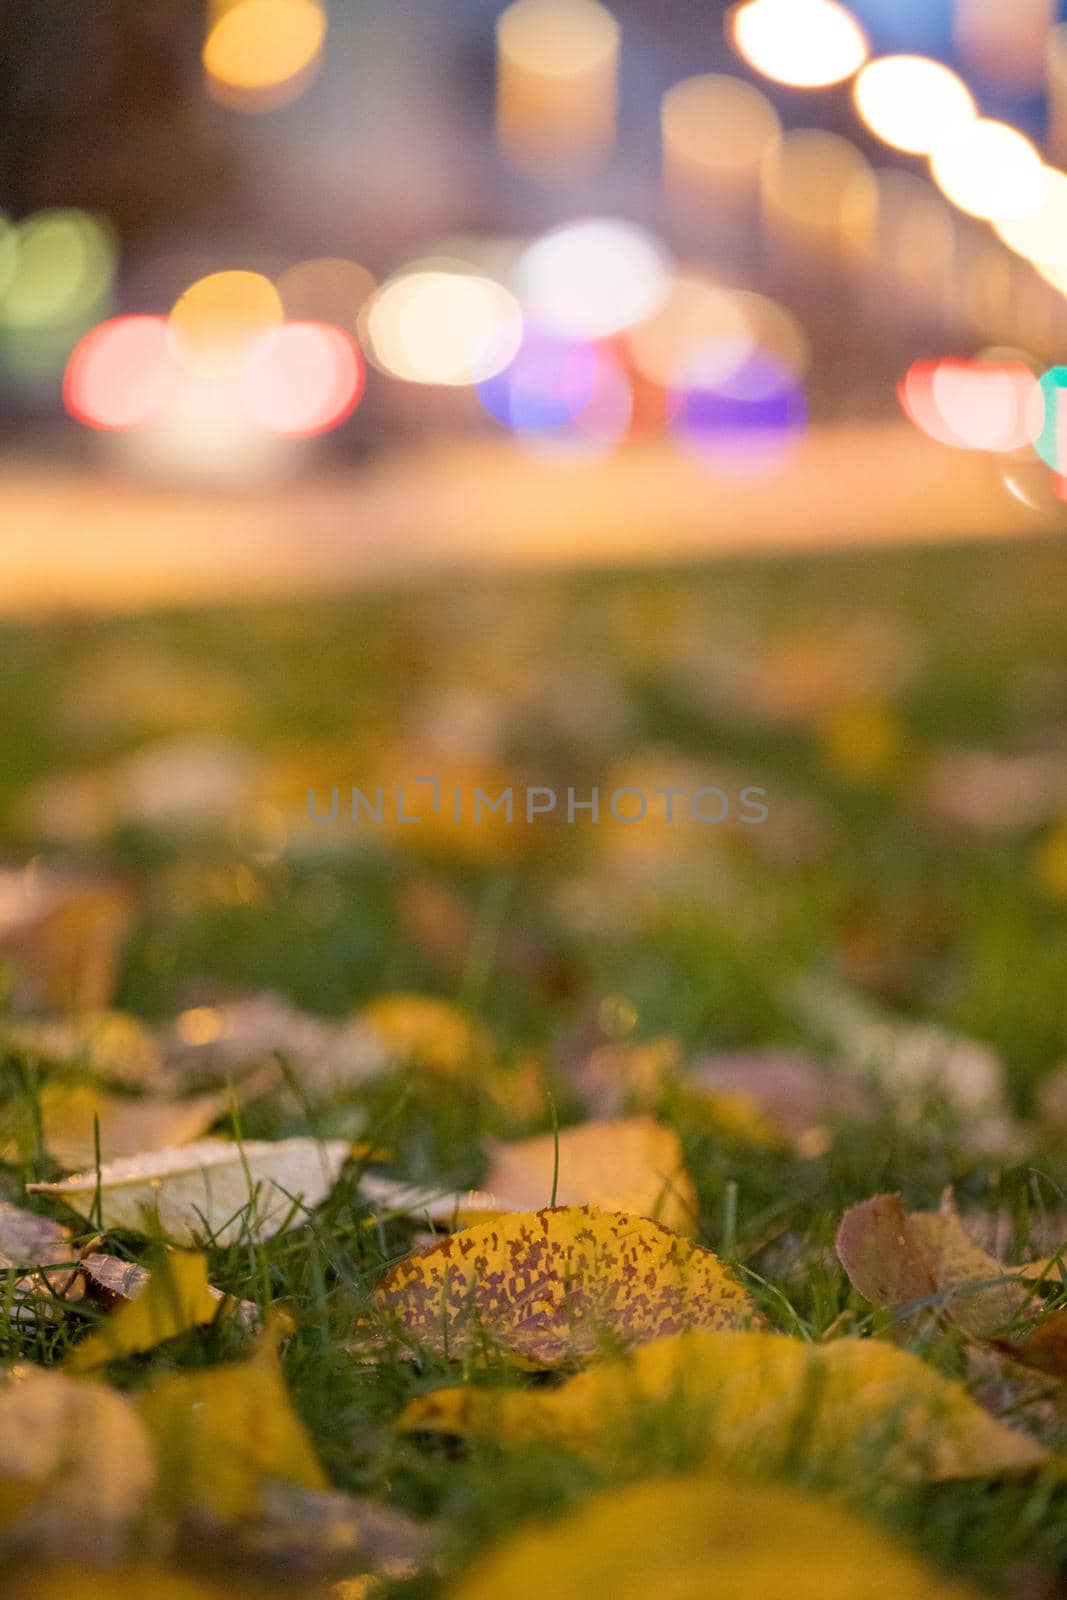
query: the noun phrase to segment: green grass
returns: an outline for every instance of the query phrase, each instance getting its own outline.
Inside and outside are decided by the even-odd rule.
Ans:
[[[704,830],[672,873],[670,850],[639,871],[594,829],[521,833],[522,849],[497,854],[383,832],[365,842],[339,824],[324,854],[299,845],[266,862],[240,825],[191,835],[124,826],[82,848],[127,875],[139,907],[114,1003],[152,1021],[219,993],[276,988],[310,1011],[339,1016],[384,992],[414,989],[456,998],[488,1025],[502,1064],[545,1052],[562,1121],[578,1115],[567,1064],[609,996],[632,1006],[634,1040],[674,1033],[687,1051],[783,1044],[818,1051],[824,1043],[788,1000],[796,974],[832,974],[901,1016],[938,1022],[990,1042],[1002,1055],[1015,1112],[1032,1118],[1035,1087],[1067,1054],[1067,905],[1048,891],[1035,864],[1049,826],[998,835],[945,835],[916,800],[923,763],[943,745],[1067,747],[1067,547],[1054,544],[722,565],[712,570],[467,583],[320,603],[4,627],[0,634],[0,828],[13,857],[49,851],[19,807],[29,785],[60,771],[104,767],[165,730],[131,714],[86,717],[80,691],[107,657],[209,670],[235,690],[228,712],[204,724],[277,764],[301,750],[318,783],[368,784],[385,742],[399,782],[434,767],[426,729],[489,717],[493,767],[587,791],[640,752],[724,768],[766,788],[773,813],[800,801],[818,836],[812,849],[794,848],[801,821],[774,850],[759,839]],[[525,1517],[551,1515],[611,1476],[557,1449],[502,1453],[399,1438],[389,1426],[407,1399],[447,1380],[442,1362],[356,1364],[343,1347],[384,1268],[409,1248],[409,1224],[375,1224],[351,1169],[310,1224],[265,1244],[212,1251],[212,1282],[260,1305],[284,1303],[296,1324],[284,1360],[294,1399],[334,1484],[438,1520],[445,1531],[445,1573]],[[725,1139],[682,1099],[663,1108],[678,1126],[699,1197],[699,1238],[738,1263],[772,1325],[813,1340],[844,1320],[859,1332],[872,1322],[831,1253],[837,1219],[853,1201],[890,1188],[927,1207],[952,1183],[962,1208],[1004,1209],[1021,1245],[1067,1175],[1064,1139],[1031,1122],[1026,1151],[1014,1165],[970,1155],[962,1124],[900,1125],[889,1116],[843,1132],[827,1155],[810,1161]],[[1058,1468],[1032,1480],[864,1492],[864,1507],[936,1561],[991,1588],[1007,1587],[1021,1565],[1067,1574],[1067,1482]],[[480,1180],[487,1138],[551,1127],[549,1103],[512,1119],[495,1098],[390,1076],[339,1105],[249,1108],[241,1124],[246,1137],[348,1129],[355,1109],[402,1175],[451,1187]],[[905,669],[874,688],[846,676],[839,701],[878,699],[898,726],[903,754],[893,769],[862,783],[833,768],[812,722],[762,719],[730,689],[741,666],[800,636],[831,642],[856,632],[893,641]],[[53,1172],[34,1137],[38,1065],[10,1053],[0,1066],[2,1121],[22,1134],[22,1160],[0,1170],[0,1197],[20,1199],[24,1180]],[[687,1468],[699,1452],[685,1417],[668,1406],[646,1416],[617,1466],[622,1478]],[[113,1368],[113,1381],[135,1390],[162,1372],[235,1357],[243,1336],[224,1324]],[[57,1363],[86,1326],[80,1311],[26,1330],[0,1306],[0,1357]],[[433,895],[460,909],[463,933],[441,945],[412,933],[411,897]],[[960,1345],[947,1334],[923,1345],[927,1360],[963,1376]],[[108,1246],[138,1259],[144,1241],[118,1236]],[[440,1579],[426,1576],[402,1592],[436,1594]],[[473,1382],[526,1381],[490,1368]]]

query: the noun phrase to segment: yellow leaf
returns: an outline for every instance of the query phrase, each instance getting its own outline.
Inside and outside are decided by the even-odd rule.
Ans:
[[[84,1012],[78,1015],[33,1019],[19,1018],[6,1021],[3,1031],[4,1041],[13,1049],[49,1062],[76,1063],[95,1078],[109,1080],[131,1088],[144,1088],[159,1078],[162,1071],[162,1055],[152,1031],[145,1023],[123,1012],[107,1009]]]
[[[5,1573],[5,1600],[234,1600],[234,1591],[231,1585],[219,1584],[152,1565],[139,1563],[97,1570],[91,1567],[59,1565],[42,1566],[36,1563]]]
[[[629,1485],[596,1497],[551,1526],[526,1528],[480,1561],[452,1590],[452,1600],[490,1600],[536,1592],[539,1600],[646,1600],[650,1594],[668,1600],[706,1600],[723,1595],[751,1600],[907,1600],[965,1600],[971,1591],[941,1578],[918,1559],[839,1506],[784,1486],[698,1478]]]
[[[653,1217],[668,1227],[691,1232],[697,1200],[684,1166],[681,1148],[675,1131],[643,1116],[600,1122],[590,1122],[560,1130],[558,1137],[558,1176],[555,1203],[561,1206],[590,1206]],[[485,1188],[505,1200],[509,1209],[521,1210],[551,1204],[557,1145],[556,1137],[550,1133],[519,1142],[495,1145]]]
[[[223,1091],[183,1099],[135,1098],[113,1095],[91,1084],[66,1084],[57,1082],[47,1085],[39,1097],[44,1144],[49,1154],[62,1166],[72,1168],[93,1166],[97,1126],[102,1162],[154,1152],[200,1138],[212,1124],[230,1108],[229,1095]]]
[[[742,1326],[753,1314],[745,1292],[714,1255],[645,1218],[587,1207],[563,1207],[508,1215],[473,1226],[401,1261],[389,1271],[374,1295],[378,1310],[421,1345],[459,1359],[494,1349],[530,1366],[551,1367],[612,1345],[641,1343],[687,1327],[721,1328]]]
[[[137,1408],[157,1447],[161,1465],[160,1498],[169,1511],[199,1514],[214,1521],[229,1522],[257,1511],[265,1484],[279,1479],[314,1490],[329,1487],[305,1430],[292,1407],[277,1355],[278,1324],[265,1330],[250,1361],[175,1375],[138,1397]]]
[[[488,1061],[492,1050],[486,1030],[449,1002],[435,997],[415,994],[397,994],[379,997],[360,1011],[359,1019],[369,1027],[394,1063],[403,1066],[414,1066],[443,1077],[474,1076]]]
[[[551,1204],[554,1180],[558,1206],[590,1206],[652,1217],[679,1232],[691,1232],[697,1202],[675,1131],[644,1116],[612,1121],[591,1122],[560,1130],[559,1135],[547,1134],[520,1141],[494,1144],[485,1189],[451,1193],[405,1184],[373,1175],[363,1175],[360,1191],[377,1205],[452,1225]]]
[[[310,1138],[294,1138],[275,1142],[204,1140],[186,1146],[118,1160],[55,1183],[28,1184],[28,1191],[52,1194],[84,1217],[93,1216],[98,1199],[100,1223],[104,1229],[123,1228],[161,1236],[177,1244],[193,1244],[202,1236],[221,1246],[248,1235],[261,1240],[303,1221],[307,1211],[324,1200],[336,1181],[350,1148],[346,1141],[320,1142]]]
[[[117,1359],[144,1352],[194,1327],[213,1321],[219,1310],[219,1297],[208,1283],[205,1257],[191,1254],[172,1255],[160,1254],[141,1293],[125,1302],[74,1348],[64,1364],[68,1371],[83,1373]]]
[[[14,1502],[15,1516],[4,1532],[14,1543],[30,1542],[55,1555],[67,1553],[110,1559],[121,1551],[127,1529],[143,1508],[157,1475],[150,1439],[130,1401],[103,1385],[21,1364],[0,1377],[0,1488],[0,1506]]]
[[[649,1406],[672,1405],[685,1425],[706,1434],[709,1457],[734,1471],[781,1470],[799,1458],[810,1469],[850,1482],[872,1469],[892,1479],[943,1479],[1029,1470],[1047,1459],[1044,1449],[990,1417],[955,1383],[940,1376],[914,1356],[876,1340],[841,1340],[821,1347],[762,1332],[691,1332],[649,1343],[626,1359],[606,1362],[552,1390],[489,1390],[470,1387],[440,1391],[410,1404],[397,1424],[405,1431],[435,1431],[490,1438],[512,1445],[547,1439],[588,1454],[632,1451],[632,1434]]]

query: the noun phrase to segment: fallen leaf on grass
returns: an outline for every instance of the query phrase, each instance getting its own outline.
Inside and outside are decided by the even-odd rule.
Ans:
[[[694,1190],[685,1168],[680,1144],[675,1131],[645,1116],[602,1122],[590,1122],[514,1143],[494,1145],[485,1186],[490,1193],[504,1198],[510,1209],[521,1210],[551,1203],[558,1159],[554,1204],[561,1206],[593,1206],[610,1211],[625,1211],[654,1218],[672,1229],[690,1231],[697,1208]]]
[[[0,1539],[18,1547],[27,1546],[54,1556],[64,1554],[111,1558],[121,1552],[129,1526],[141,1512],[155,1481],[156,1469],[150,1438],[130,1401],[103,1385],[20,1364],[0,1376],[0,1487],[17,1490],[22,1503],[12,1521],[0,1527]]]
[[[164,1034],[168,1074],[182,1084],[223,1083],[281,1055],[299,1079],[303,1093],[314,1103],[361,1085],[381,1072],[386,1060],[383,1047],[370,1028],[355,1020],[318,1017],[299,1010],[281,997],[268,992],[213,1006],[193,1006],[177,1016]]]
[[[608,1600],[641,1600],[652,1594],[670,1600],[707,1600],[710,1596],[735,1595],[750,1600],[854,1600],[966,1600],[971,1591],[942,1578],[884,1534],[840,1507],[787,1486],[698,1477],[627,1485],[599,1495],[551,1525],[527,1527],[480,1559],[452,1590],[453,1600],[496,1600],[537,1590],[539,1600],[585,1600],[592,1594]]]
[[[5,1573],[5,1600],[234,1600],[234,1589],[231,1583],[216,1584],[207,1580],[146,1563],[127,1564],[96,1570],[90,1567],[73,1565],[42,1565],[39,1560]]]
[[[109,1362],[143,1352],[194,1327],[212,1322],[219,1313],[220,1299],[208,1283],[206,1262],[200,1254],[161,1254],[135,1297],[127,1299],[75,1348],[64,1362],[68,1372],[85,1373]]]
[[[326,1490],[329,1486],[303,1425],[291,1405],[277,1353],[278,1330],[276,1325],[266,1328],[250,1361],[177,1374],[137,1397],[137,1409],[157,1447],[161,1466],[159,1501],[169,1513],[215,1525],[230,1523],[258,1512],[265,1487],[272,1481],[288,1482],[310,1490]]]
[[[113,881],[33,866],[23,869],[0,870],[0,960],[11,963],[15,974],[14,997],[18,1005],[62,1008],[71,1006],[98,1007],[106,1005],[116,981],[121,947],[132,921],[132,902],[125,888]]]
[[[5,1043],[13,1050],[54,1063],[77,1064],[99,1079],[112,1081],[128,1088],[144,1088],[158,1078],[163,1063],[160,1049],[150,1029],[138,1019],[120,1011],[99,1010],[86,1012],[76,1017],[16,1018],[5,1023],[3,1035]]]
[[[550,1440],[594,1457],[629,1458],[650,1406],[670,1406],[675,1428],[696,1429],[717,1465],[744,1472],[775,1472],[796,1463],[837,1481],[855,1483],[869,1477],[924,1481],[1013,1473],[1041,1466],[1048,1454],[1025,1435],[1006,1428],[975,1403],[960,1385],[942,1377],[913,1355],[876,1340],[842,1340],[819,1346],[771,1333],[694,1331],[648,1343],[625,1359],[605,1362],[553,1389],[453,1388],[411,1402],[397,1423],[401,1431],[449,1433],[514,1446]]]
[[[723,1102],[750,1113],[757,1132],[761,1128],[768,1134],[805,1156],[824,1153],[830,1142],[829,1125],[843,1117],[860,1120],[872,1114],[870,1099],[861,1086],[808,1057],[786,1050],[769,1049],[711,1055],[693,1061],[685,1082],[712,1097],[712,1103]]]
[[[148,1268],[106,1253],[91,1252],[81,1257],[77,1270],[85,1285],[86,1297],[103,1309],[113,1310],[123,1302],[136,1300],[152,1281],[152,1273]],[[259,1321],[260,1308],[251,1301],[235,1299],[209,1284],[208,1291],[217,1308],[225,1304],[227,1314],[233,1316],[242,1326],[252,1327]]]
[[[45,1148],[59,1165],[74,1169],[95,1163],[97,1128],[101,1160],[106,1161],[159,1151],[198,1139],[231,1108],[231,1097],[223,1091],[184,1099],[132,1098],[110,1094],[94,1085],[55,1082],[47,1085],[40,1094],[41,1126]]]
[[[973,1242],[966,1232],[948,1195],[938,1212],[906,1212],[899,1194],[886,1194],[859,1203],[845,1212],[838,1230],[835,1250],[853,1285],[864,1298],[877,1306],[897,1308],[938,1297],[940,1310],[967,1333],[978,1338],[991,1338],[1021,1317],[1040,1308],[1032,1288],[1019,1281],[1021,1269],[1005,1266]]]
[[[360,1572],[366,1582],[371,1572],[410,1577],[426,1562],[434,1536],[431,1529],[398,1510],[370,1499],[272,1480],[263,1484],[254,1517],[223,1531],[226,1553],[272,1573]]]
[[[171,1242],[187,1245],[207,1236],[218,1246],[231,1243],[245,1234],[261,1240],[302,1221],[307,1211],[320,1203],[330,1192],[350,1151],[347,1141],[320,1142],[308,1137],[276,1141],[246,1141],[242,1144],[210,1140],[108,1163],[100,1168],[56,1182],[28,1185],[30,1191],[53,1195],[87,1218],[98,1213],[101,1227],[160,1235]]]
[[[49,1218],[37,1215],[5,1202],[0,1202],[0,1257],[6,1266],[37,1267],[72,1261],[73,1255],[69,1230]]]
[[[416,1067],[446,1078],[475,1076],[491,1059],[491,1044],[487,1030],[450,1002],[435,997],[416,994],[394,994],[380,997],[359,1010],[358,1020],[367,1026],[383,1048],[388,1061],[398,1066]]]
[[[546,1368],[594,1353],[605,1345],[640,1343],[686,1327],[723,1328],[741,1325],[753,1315],[746,1293],[714,1255],[646,1218],[587,1207],[566,1207],[510,1214],[471,1227],[401,1261],[388,1272],[374,1295],[378,1312],[420,1345],[461,1360],[491,1349],[533,1367]]]
[[[378,1205],[453,1225],[510,1212],[531,1210],[554,1201],[560,1206],[588,1206],[648,1216],[677,1231],[691,1232],[697,1202],[675,1131],[645,1116],[613,1121],[587,1123],[520,1141],[493,1144],[485,1188],[463,1192],[443,1192],[370,1175],[361,1178],[360,1191]]]
[[[81,1287],[75,1268],[71,1264],[76,1253],[70,1241],[69,1231],[50,1219],[25,1211],[6,1202],[0,1202],[0,1305],[15,1322],[26,1325],[55,1316],[60,1299],[78,1299]],[[15,1271],[25,1274],[12,1280],[6,1275]]]

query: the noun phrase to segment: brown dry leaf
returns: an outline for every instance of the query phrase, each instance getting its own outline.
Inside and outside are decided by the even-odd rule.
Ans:
[[[22,1210],[6,1202],[0,1202],[0,1298],[6,1301],[9,1315],[18,1323],[28,1325],[42,1319],[50,1320],[56,1315],[59,1301],[80,1299],[81,1285],[75,1267],[59,1265],[73,1262],[75,1251],[70,1241],[69,1231],[50,1219]],[[8,1272],[32,1268],[12,1283],[2,1279]]]
[[[242,1144],[210,1140],[108,1163],[98,1170],[75,1175],[59,1182],[28,1185],[30,1191],[54,1195],[86,1218],[94,1213],[98,1199],[100,1224],[105,1229],[123,1228],[160,1236],[175,1244],[191,1244],[204,1236],[223,1246],[247,1234],[260,1240],[301,1222],[309,1210],[324,1200],[334,1185],[350,1150],[348,1142],[294,1138],[280,1141],[246,1141]]]
[[[369,1567],[373,1572],[411,1578],[426,1562],[433,1540],[433,1530],[402,1512],[370,1499],[273,1480],[264,1482],[254,1517],[222,1531],[225,1554],[276,1572],[311,1574],[329,1571],[362,1572]],[[204,1531],[201,1525],[197,1531],[202,1543]]]
[[[460,1360],[493,1349],[531,1367],[546,1368],[595,1353],[606,1345],[641,1343],[686,1327],[724,1328],[744,1325],[753,1315],[747,1295],[714,1255],[645,1218],[587,1207],[565,1207],[508,1215],[476,1225],[401,1261],[388,1272],[374,1295],[378,1311],[420,1345]]]
[[[37,1267],[72,1261],[73,1255],[69,1230],[49,1218],[37,1215],[5,1202],[0,1202],[0,1257],[8,1266]]]
[[[854,1287],[871,1303],[886,1307],[899,1307],[941,1296],[940,1309],[968,1334],[987,1339],[1038,1307],[1032,1290],[1019,1281],[1020,1269],[1005,1266],[974,1243],[964,1229],[950,1196],[946,1195],[937,1213],[907,1213],[898,1194],[876,1196],[849,1209],[841,1220],[836,1242],[837,1253]]]
[[[939,1576],[881,1532],[839,1506],[785,1485],[699,1477],[633,1484],[598,1495],[554,1523],[524,1528],[482,1557],[451,1591],[452,1600],[494,1600],[536,1591],[540,1600],[586,1600],[593,1594],[608,1600],[644,1600],[656,1594],[667,1600],[707,1600],[713,1596],[734,1595],[757,1600],[889,1600],[967,1600],[972,1591]]]
[[[204,1256],[192,1254],[161,1254],[136,1296],[127,1299],[74,1349],[64,1363],[68,1372],[85,1373],[109,1362],[144,1352],[197,1326],[212,1322],[220,1311],[220,1296],[209,1286]]]
[[[291,1404],[277,1353],[280,1328],[276,1323],[265,1329],[250,1361],[176,1374],[138,1397],[137,1408],[157,1446],[161,1464],[160,1501],[169,1512],[218,1525],[253,1515],[261,1508],[264,1489],[273,1481],[288,1482],[310,1490],[327,1490],[329,1486],[305,1430]]]
[[[19,1006],[57,1009],[74,1008],[92,1009],[106,1005],[114,988],[122,945],[132,921],[133,905],[128,892],[113,880],[76,875],[31,865],[24,870],[0,870],[0,961],[10,962],[14,970],[14,1000]]]
[[[105,1162],[180,1146],[200,1138],[231,1106],[230,1096],[224,1091],[175,1100],[154,1097],[132,1098],[114,1095],[89,1083],[74,1084],[57,1082],[46,1085],[40,1095],[40,1113],[45,1148],[60,1166],[76,1169],[93,1165],[96,1158],[96,1132],[99,1128],[100,1159]]]
[[[153,1275],[148,1268],[106,1253],[93,1251],[81,1257],[77,1269],[84,1285],[85,1297],[103,1310],[114,1310],[126,1301],[137,1300],[151,1281]],[[259,1307],[250,1301],[236,1299],[209,1285],[208,1292],[218,1307],[225,1306],[227,1315],[231,1315],[243,1326],[252,1328],[260,1319]]]
[[[120,1555],[129,1526],[142,1512],[157,1475],[151,1440],[130,1401],[102,1384],[78,1380],[58,1371],[19,1365],[0,1375],[0,1488],[15,1488],[23,1502],[17,1516],[0,1531],[14,1546],[29,1545],[55,1556],[78,1555],[102,1559]]]
[[[800,1460],[806,1469],[852,1485],[876,1473],[880,1480],[925,1481],[1028,1471],[1044,1464],[1048,1453],[1026,1436],[1002,1425],[978,1406],[960,1385],[940,1376],[916,1357],[878,1340],[843,1340],[816,1346],[776,1334],[742,1331],[691,1331],[644,1345],[622,1360],[604,1362],[554,1389],[455,1388],[436,1392],[411,1403],[397,1423],[403,1431],[432,1431],[476,1437],[511,1446],[549,1440],[594,1457],[627,1458],[651,1406],[668,1406],[675,1428],[696,1429],[716,1464],[739,1472],[775,1472]]]
[[[385,1052],[379,1039],[357,1020],[339,1020],[309,1015],[279,996],[268,992],[217,1005],[193,1006],[176,1017],[164,1035],[168,1071],[172,1077],[189,1086],[224,1082],[281,1055],[299,1077],[303,1091],[311,1101],[335,1096],[376,1076],[385,1066]]]

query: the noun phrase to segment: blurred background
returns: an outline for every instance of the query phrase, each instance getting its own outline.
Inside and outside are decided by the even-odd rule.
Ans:
[[[1067,28],[1051,0],[763,0],[601,5],[597,0],[461,0],[442,11],[401,1],[213,0],[210,5],[42,2],[31,11],[6,3],[0,55],[8,92],[0,116],[0,602],[11,608],[138,601],[323,587],[454,564],[620,562],[725,549],[809,547],[1052,531],[1063,525],[1059,404],[1067,306]]]

